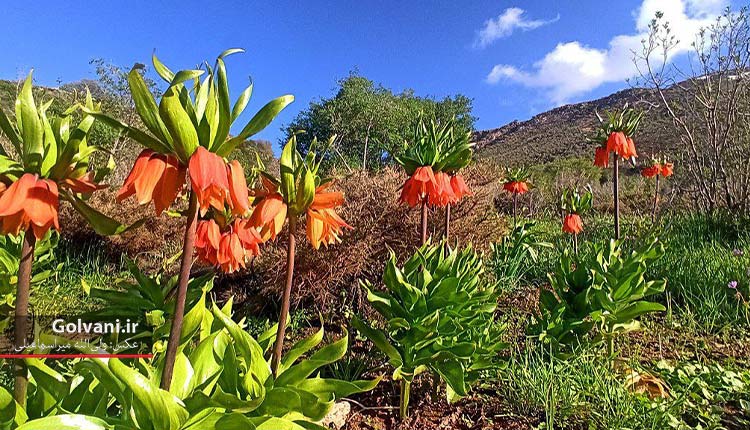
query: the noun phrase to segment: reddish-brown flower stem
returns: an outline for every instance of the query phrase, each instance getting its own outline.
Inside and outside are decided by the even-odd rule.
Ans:
[[[271,368],[274,376],[277,376],[282,354],[285,332],[290,305],[290,299],[293,281],[296,243],[295,233],[296,227],[296,216],[292,214],[289,218],[289,238],[287,254],[287,268],[285,288],[283,292],[281,308],[274,350],[272,360]]]
[[[197,202],[197,198],[194,192],[190,190],[189,197],[189,204],[186,219],[186,225],[184,235],[180,272],[178,279],[178,287],[174,314],[165,358],[165,362],[160,385],[163,390],[169,390],[171,383],[177,352],[181,336],[185,305],[187,289],[189,281],[194,249],[196,227],[198,219]]]
[[[614,209],[614,219],[615,239],[620,240],[620,224],[619,201],[619,159],[617,153],[613,152],[613,187]]]
[[[655,192],[653,204],[652,215],[651,217],[652,225],[655,221],[657,210],[659,191],[659,176],[657,173],[656,177],[655,188]]]
[[[446,255],[449,251],[449,236],[450,230],[451,208],[451,204],[447,204],[446,207],[445,212],[444,235],[444,239],[445,241],[444,246]]]
[[[36,239],[31,228],[24,233],[22,245],[18,274],[16,298],[14,328],[14,346],[18,352],[25,347],[26,341],[31,276]],[[27,368],[23,359],[16,359],[14,365],[15,382],[14,389],[14,400],[25,409],[28,380]]]
[[[428,237],[428,233],[427,224],[428,216],[427,199],[423,199],[421,206],[421,241],[420,245],[424,245],[427,241]]]
[[[513,214],[514,228],[517,224],[517,203],[518,193],[513,193]]]

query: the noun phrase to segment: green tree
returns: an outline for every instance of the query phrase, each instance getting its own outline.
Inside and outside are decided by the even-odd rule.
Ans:
[[[414,122],[421,115],[441,121],[448,120],[455,117],[459,126],[473,131],[476,118],[472,114],[472,100],[464,95],[447,96],[440,100],[430,97],[418,97],[411,88],[398,93],[352,71],[347,77],[339,80],[335,96],[314,101],[283,129],[286,134],[285,141],[299,130],[306,130],[306,134],[297,137],[300,149],[304,153],[308,150],[313,136],[338,136],[334,142],[325,161],[328,167],[344,165],[347,169],[358,168],[374,169],[392,163],[411,133]]]

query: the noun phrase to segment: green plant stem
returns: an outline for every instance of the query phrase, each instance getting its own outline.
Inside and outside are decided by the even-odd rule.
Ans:
[[[517,193],[513,193],[513,222],[514,228],[517,224],[517,201],[518,195]]]
[[[427,222],[428,224],[428,216],[427,199],[423,199],[421,207],[421,241],[420,245],[424,245],[427,241],[428,235]]]
[[[609,357],[612,358],[614,357],[614,337],[612,333],[608,333],[607,338],[607,352]]]
[[[656,217],[658,200],[659,190],[659,174],[656,175],[655,191],[651,220],[652,224],[656,223],[655,222]]]
[[[24,233],[19,265],[16,296],[15,313],[14,346],[17,351],[22,351],[26,345],[26,337],[28,318],[28,311],[31,277],[36,239],[31,228]],[[23,359],[16,359],[14,363],[15,384],[14,387],[14,400],[25,410],[28,381],[27,369]]]
[[[574,233],[573,238],[574,247],[574,251],[575,255],[578,255],[578,234]]]
[[[178,288],[172,324],[169,337],[160,387],[164,390],[169,390],[171,384],[174,367],[181,336],[184,314],[186,297],[193,257],[196,230],[198,218],[198,208],[197,198],[194,192],[190,190],[188,210],[186,216],[186,223],[183,242],[180,271],[178,279]]]
[[[449,237],[450,229],[451,209],[451,205],[447,204],[445,211],[444,237],[445,242],[444,244],[444,248],[446,255],[449,251]]]
[[[614,209],[614,219],[615,239],[620,240],[620,225],[619,202],[619,159],[617,153],[613,152],[613,187]]]
[[[399,409],[400,413],[400,417],[402,420],[408,417],[408,410],[410,398],[410,394],[411,382],[401,378],[400,385],[400,407]]]
[[[277,332],[271,367],[274,376],[276,376],[279,368],[283,349],[283,345],[288,316],[290,305],[290,299],[293,280],[295,258],[296,244],[295,229],[296,231],[296,214],[289,217],[289,237],[287,255],[287,268],[285,288],[283,292],[282,301]]]

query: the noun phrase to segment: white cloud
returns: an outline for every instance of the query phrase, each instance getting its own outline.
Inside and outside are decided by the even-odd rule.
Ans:
[[[493,67],[486,79],[487,83],[495,84],[504,80],[518,83],[525,86],[543,89],[550,101],[558,105],[566,102],[572,98],[586,93],[605,83],[620,82],[637,75],[637,71],[633,61],[633,52],[639,52],[641,48],[641,40],[647,36],[648,25],[658,11],[663,12],[665,20],[669,22],[672,32],[680,42],[673,52],[673,56],[688,51],[699,29],[710,24],[727,4],[727,0],[644,0],[635,16],[634,34],[620,35],[613,37],[606,48],[595,48],[576,41],[560,43],[540,60],[534,63],[531,70],[523,70],[511,65],[499,64]]]
[[[559,14],[556,18],[549,20],[535,20],[527,19],[523,16],[525,12],[522,8],[512,7],[506,9],[503,13],[496,18],[487,20],[482,29],[478,31],[474,46],[480,48],[484,48],[499,39],[510,36],[516,30],[528,31],[554,22],[559,20]]]

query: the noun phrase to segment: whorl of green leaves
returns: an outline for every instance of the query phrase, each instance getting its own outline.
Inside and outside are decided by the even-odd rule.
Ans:
[[[315,194],[315,189],[330,180],[319,176],[320,165],[323,160],[323,155],[331,146],[337,137],[333,134],[322,148],[316,137],[314,138],[304,158],[297,148],[297,134],[293,134],[283,148],[279,161],[280,167],[280,178],[278,179],[263,171],[262,175],[275,184],[279,186],[279,191],[292,214],[301,214],[312,204]]]
[[[470,142],[471,133],[460,129],[455,120],[448,121],[442,124],[438,123],[434,120],[427,122],[421,117],[414,126],[412,141],[406,143],[402,153],[394,158],[403,166],[409,176],[420,166],[431,166],[435,172],[442,171],[451,174],[467,166],[471,161],[474,143]]]
[[[504,169],[503,176],[503,182],[529,182],[531,174],[528,168],[524,166],[520,166],[522,167],[512,168],[508,167]]]
[[[87,113],[100,109],[100,104],[94,102],[88,89],[83,105],[77,104],[69,108],[59,116],[48,116],[47,111],[54,100],[50,100],[37,107],[32,91],[32,72],[30,72],[23,84],[15,103],[15,126],[4,111],[0,108],[0,130],[9,140],[18,159],[14,160],[0,144],[0,177],[13,182],[25,173],[30,173],[59,182],[69,178],[78,180],[93,168],[90,164],[92,155],[102,148],[88,144],[88,136],[95,122],[95,116]],[[98,234],[113,235],[122,233],[131,227],[125,226],[90,207],[81,196],[69,191],[61,190],[60,197],[69,201],[72,205],[89,223]],[[99,182],[115,167],[113,158],[110,154],[109,161],[105,166],[93,169],[95,182]],[[77,126],[73,127],[71,121],[72,115],[80,108],[85,114]]]
[[[663,292],[666,286],[666,280],[645,280],[645,274],[649,264],[664,255],[664,246],[655,240],[627,254],[623,252],[620,241],[611,240],[608,244],[595,246],[595,258],[576,257],[565,251],[562,256],[555,271],[548,276],[552,290],[541,289],[538,313],[529,329],[529,333],[538,337],[541,342],[549,344],[559,352],[570,352],[579,344],[613,339],[617,335],[639,329],[640,324],[637,318],[648,313],[666,310],[663,305],[649,301],[644,298]]]
[[[81,107],[88,109],[98,109],[100,104],[93,101],[91,94],[87,91],[84,105],[77,104],[69,108],[60,116],[48,117],[47,112],[53,101],[52,99],[37,106],[32,93],[32,72],[30,72],[23,84],[15,103],[15,125],[1,108],[0,110],[0,129],[11,143],[18,159],[12,159],[0,144],[0,174],[7,179],[16,180],[24,173],[30,173],[57,181],[67,178],[79,178],[89,171],[90,156],[101,148],[87,144],[88,135],[95,121],[94,117],[86,114],[76,128],[71,128],[71,115]],[[101,178],[112,169],[108,167],[97,170],[96,177]]]
[[[311,430],[325,430],[318,422],[327,415],[336,400],[357,393],[372,390],[380,380],[347,381],[321,377],[319,369],[341,359],[347,352],[348,336],[321,347],[324,336],[323,329],[295,344],[285,355],[275,379],[265,355],[274,343],[276,325],[255,338],[245,330],[243,321],[233,322],[231,301],[221,308],[214,304],[211,309],[206,308],[205,293],[186,314],[182,340],[176,360],[173,379],[169,392],[159,388],[160,374],[163,367],[163,356],[159,354],[151,361],[140,360],[130,366],[118,359],[93,358],[77,362],[69,372],[56,369],[41,360],[28,360],[32,387],[27,410],[21,409],[4,389],[0,388],[0,422],[10,428],[33,429],[62,429],[205,430]],[[160,295],[163,289],[152,286],[146,289]],[[48,335],[42,335],[42,341],[50,342]],[[86,353],[103,352],[89,348]]]
[[[583,193],[580,192],[578,188],[569,188],[562,191],[560,203],[562,208],[569,213],[577,214],[581,214],[587,210],[591,209],[593,201],[593,193],[589,184]]]
[[[168,85],[158,104],[149,90],[141,73],[142,65],[136,64],[128,75],[128,82],[137,112],[148,132],[139,130],[97,111],[90,110],[91,114],[144,146],[157,152],[176,155],[185,165],[199,145],[223,157],[228,155],[239,145],[262,130],[295,98],[291,95],[281,96],[268,103],[245,125],[237,136],[230,137],[229,132],[232,125],[245,109],[252,95],[253,83],[249,84],[232,105],[230,101],[229,89],[224,58],[229,55],[245,51],[241,49],[229,49],[219,55],[213,67],[204,63],[204,69],[181,70],[175,73],[162,63],[154,54],[152,58],[154,69]]]
[[[645,112],[629,108],[626,103],[623,109],[609,112],[605,112],[606,118],[602,118],[597,111],[596,113],[599,123],[599,127],[594,135],[586,140],[600,145],[608,140],[611,133],[616,132],[623,132],[626,136],[631,137],[635,134],[642,118]]]
[[[410,381],[417,375],[426,371],[435,372],[447,384],[449,400],[465,395],[479,376],[479,372],[492,366],[497,353],[506,346],[500,341],[503,328],[493,320],[498,293],[495,285],[482,280],[483,267],[481,259],[470,247],[460,251],[455,250],[446,255],[443,246],[424,245],[401,268],[397,265],[395,255],[391,254],[383,276],[385,291],[375,290],[368,282],[363,283],[369,302],[386,321],[386,325],[382,330],[357,318],[353,319],[353,325],[387,355],[390,365],[394,367],[394,378]]]

